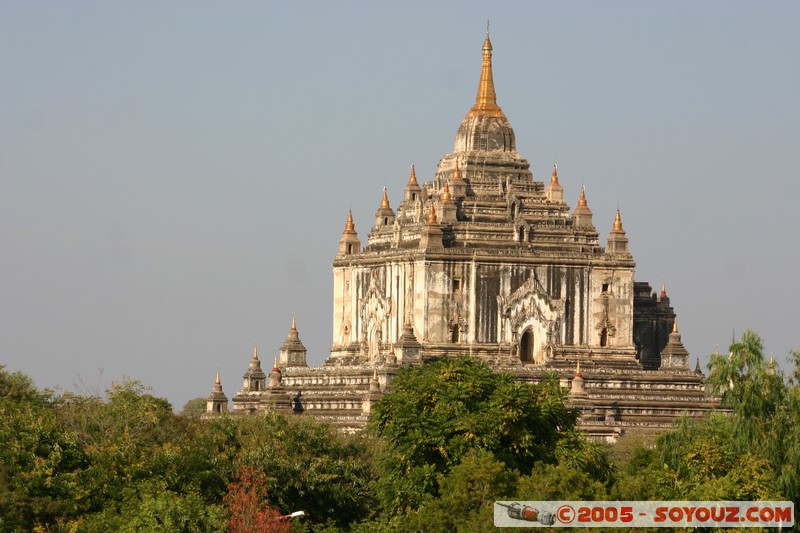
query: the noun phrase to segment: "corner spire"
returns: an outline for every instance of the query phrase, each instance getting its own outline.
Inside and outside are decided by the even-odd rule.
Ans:
[[[382,208],[380,209],[390,209],[390,205],[387,193],[387,189],[384,185],[383,191],[383,195],[380,207]]]
[[[348,216],[345,228],[345,233],[350,234],[354,234],[355,232],[355,228],[351,209],[348,213]]]
[[[486,38],[483,45],[483,60],[481,73],[478,90],[475,103],[469,112],[467,116],[476,116],[480,115],[489,116],[504,116],[502,110],[497,104],[492,69],[492,45],[487,31]]]
[[[452,178],[453,182],[463,182],[463,179],[460,172],[458,161],[455,162],[455,167]]]
[[[621,210],[617,209],[614,223],[613,227],[614,231],[623,231],[623,228],[621,218],[620,211]]]
[[[588,207],[588,205],[585,194],[585,186],[582,186],[581,189],[580,196],[578,202],[578,207],[580,208],[584,208]]]
[[[429,214],[427,215],[426,222],[429,225],[433,225],[437,224],[437,218],[435,208],[432,202],[430,206]]]
[[[410,186],[418,186],[418,184],[415,171],[415,166],[412,162],[409,180],[407,185]]]
[[[452,203],[452,197],[450,191],[449,186],[447,182],[445,182],[444,188],[441,197],[441,201],[444,203]]]

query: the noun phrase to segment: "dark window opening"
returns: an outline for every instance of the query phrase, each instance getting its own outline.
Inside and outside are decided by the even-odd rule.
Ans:
[[[601,331],[600,336],[600,346],[604,348],[607,344],[608,336],[607,328],[603,328]]]
[[[608,292],[609,288],[609,284],[608,283],[604,283],[603,285],[602,283],[602,292]]]
[[[458,325],[454,325],[452,329],[452,333],[451,340],[454,343],[458,343],[460,340],[460,329]]]

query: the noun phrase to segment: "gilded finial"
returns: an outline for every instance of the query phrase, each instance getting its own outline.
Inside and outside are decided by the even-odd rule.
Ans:
[[[614,223],[613,227],[614,231],[622,231],[623,229],[621,218],[620,211],[621,210],[617,209]]]
[[[426,222],[429,225],[433,225],[437,224],[437,218],[434,205],[431,203],[429,214],[427,215]]]
[[[221,382],[220,375],[219,371],[217,371],[216,376],[215,385],[221,385]]]
[[[578,203],[578,207],[581,208],[586,208],[588,205],[585,194],[585,186],[582,186],[580,195]]]
[[[674,333],[678,333],[679,331],[678,332],[677,318],[675,318],[673,323],[673,327],[672,332]]]
[[[455,166],[454,173],[453,171],[452,181],[455,182],[459,182],[463,181],[460,172],[458,161],[456,161]]]
[[[252,360],[257,361],[258,359],[257,344],[254,348],[253,353]]]
[[[551,183],[556,184],[558,184],[557,164],[555,162],[553,168],[553,169],[551,177]]]
[[[660,293],[660,297],[662,297],[662,298],[667,296],[666,287],[666,286],[665,282],[662,282],[662,287]]]
[[[503,116],[503,112],[496,102],[496,95],[493,81],[492,64],[491,60],[492,54],[492,47],[488,32],[482,48],[483,52],[483,60],[481,73],[478,90],[475,103],[469,112],[467,116]]]
[[[418,184],[415,171],[415,166],[412,162],[409,180],[407,185],[410,186],[418,186]]]
[[[582,376],[582,374],[580,368],[580,361],[578,360],[576,364],[576,367],[575,376]]]
[[[295,317],[292,318],[291,331],[297,331],[296,324],[296,322]]]
[[[441,201],[444,203],[452,203],[452,199],[448,184],[446,181],[444,187],[441,197]]]
[[[383,192],[383,197],[381,203],[381,209],[390,209],[390,205],[387,193],[387,189],[384,185]]]
[[[279,365],[278,367],[277,357],[275,357],[274,360],[273,371],[276,372],[280,372]]]
[[[355,228],[351,209],[348,213],[348,216],[345,228],[345,233],[350,234],[355,234]]]

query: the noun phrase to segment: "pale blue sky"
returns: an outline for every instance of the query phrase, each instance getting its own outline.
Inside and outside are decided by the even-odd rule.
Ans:
[[[536,179],[547,180],[555,158],[568,203],[574,207],[582,183],[603,242],[619,205],[637,265],[637,278],[658,287],[665,280],[691,360],[726,348],[732,333],[753,327],[780,361],[799,344],[798,311],[800,120],[800,2],[415,2],[378,4],[369,2],[1,2],[0,12],[0,364],[31,375],[41,387],[103,386],[126,375],[139,379],[180,408],[188,399],[209,394],[218,367],[228,396],[238,391],[255,342],[268,365],[286,336],[294,314],[311,363],[322,364],[331,341],[331,263],[350,207],[363,242],[385,184],[396,207],[413,160],[420,180],[431,180],[439,158],[452,150],[456,129],[475,98],[486,19],[491,19],[497,99],[516,129],[518,151],[530,160]]]

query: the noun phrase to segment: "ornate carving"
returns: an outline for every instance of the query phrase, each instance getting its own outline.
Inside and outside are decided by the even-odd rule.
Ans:
[[[386,297],[383,290],[379,285],[380,269],[373,269],[370,274],[370,281],[368,290],[360,302],[360,312],[363,325],[361,351],[365,355],[372,361],[376,361],[381,354],[381,350],[384,339],[384,332],[388,326],[388,321],[391,311],[391,297]]]
[[[544,289],[534,273],[526,282],[508,296],[498,296],[498,302],[502,320],[506,321],[510,330],[513,354],[522,334],[526,329],[531,328],[536,331],[535,338],[542,339],[539,351],[535,349],[537,362],[542,362],[546,358],[552,357],[554,350],[554,345],[558,343],[558,333],[563,315],[565,304],[564,300],[551,297]]]

